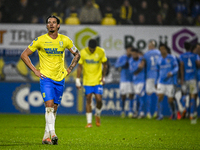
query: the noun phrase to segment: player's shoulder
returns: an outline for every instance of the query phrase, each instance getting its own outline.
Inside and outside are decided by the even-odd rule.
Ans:
[[[125,54],[122,55],[118,57],[122,59],[123,58],[127,58],[127,55]]]
[[[173,60],[176,60],[176,57],[174,55],[170,54],[168,54],[168,57]]]
[[[105,53],[105,52],[104,48],[97,46],[95,51],[101,52]]]
[[[155,49],[151,51],[153,52],[152,53],[160,55],[161,54],[160,50],[156,49]]]
[[[89,51],[88,47],[86,47],[80,50],[81,56],[84,54],[88,53]]]
[[[41,35],[37,37],[33,40],[36,40],[34,41],[43,40],[47,38],[47,33],[42,35]]]
[[[63,40],[71,40],[72,41],[69,37],[63,34],[58,33],[59,38],[61,38]]]

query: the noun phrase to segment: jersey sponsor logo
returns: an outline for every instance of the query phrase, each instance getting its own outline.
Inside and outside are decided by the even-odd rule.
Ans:
[[[96,61],[92,59],[91,60],[87,59],[86,60],[85,59],[86,63],[91,64],[96,64],[100,62],[98,61]]]
[[[44,48],[44,50],[45,50],[47,54],[63,54],[63,51],[58,51],[57,52],[58,48]]]
[[[59,41],[59,44],[62,49],[63,47],[63,41]]]

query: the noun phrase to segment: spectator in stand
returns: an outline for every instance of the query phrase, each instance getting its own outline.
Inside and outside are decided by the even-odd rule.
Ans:
[[[189,24],[189,23],[185,17],[183,16],[181,12],[178,12],[176,15],[175,21],[174,19],[171,24],[171,25],[178,26],[190,25]]]
[[[105,17],[107,13],[108,14],[112,14],[114,17],[114,12],[111,4],[109,3],[107,3],[102,11],[102,16]]]
[[[59,23],[63,23],[64,15],[65,6],[62,1],[63,0],[55,0],[52,4],[52,5],[48,11],[50,12],[48,13],[50,13],[58,17],[59,17],[59,18],[61,22]]]
[[[146,21],[145,25],[146,24],[152,23],[152,25],[154,20],[151,19],[156,17],[154,17],[156,13],[150,10],[148,6],[148,4],[146,0],[142,0],[144,1],[141,1],[139,8],[137,12],[138,12],[138,15],[143,14],[143,15],[145,19],[145,23]]]
[[[12,17],[13,23],[29,23],[31,22],[31,18],[34,7],[33,8],[29,0],[20,0],[16,2],[11,5],[11,14],[13,14]]]
[[[116,25],[116,21],[114,12],[112,7],[111,4],[107,3],[109,4],[106,4],[105,8],[102,13],[103,13],[103,19],[101,20],[101,24],[104,25]]]
[[[177,0],[177,2],[174,2],[174,9],[176,13],[181,12],[183,16],[187,17],[188,15],[189,10],[188,5],[186,1],[187,0]]]
[[[141,13],[142,14],[138,14],[137,19],[135,23],[137,25],[148,25],[148,23],[145,15]]]
[[[0,23],[6,23],[10,22],[10,18],[9,9],[6,5],[5,2],[5,0],[0,0]]]
[[[171,21],[170,23],[170,20],[174,20],[175,16],[174,18],[175,15],[174,10],[170,7],[169,3],[165,2],[164,1],[161,5],[161,7],[159,11],[160,15],[161,14],[164,21],[166,25],[170,25]]]
[[[161,25],[159,26],[166,25],[165,21],[163,19],[161,14],[159,12],[156,17],[155,25]]]
[[[80,12],[79,18],[81,23],[82,24],[100,24],[102,17],[100,10],[94,7],[92,0],[87,0],[85,5],[82,8]]]
[[[200,26],[200,14],[199,14],[194,21],[194,25],[196,26]]]
[[[83,7],[83,3],[82,0],[67,0],[66,3],[67,9],[66,7],[65,14],[65,18],[69,17],[73,9],[73,13],[75,9],[76,12],[78,17],[80,12],[82,5]]]
[[[122,5],[121,6],[120,11],[120,15],[119,24],[128,25],[133,24],[133,20],[134,14],[136,11],[134,7],[132,7],[129,1],[130,0],[124,0]]]
[[[199,14],[200,16],[200,1],[199,3],[198,1],[194,3],[191,10],[191,14],[192,18],[196,18]]]

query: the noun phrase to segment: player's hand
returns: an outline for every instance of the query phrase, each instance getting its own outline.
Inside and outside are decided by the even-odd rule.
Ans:
[[[36,76],[37,76],[42,79],[45,78],[47,77],[45,76],[42,74],[41,74],[39,70],[35,70],[34,72]]]
[[[76,78],[76,85],[77,89],[81,89],[81,85],[80,78]]]
[[[172,73],[170,71],[167,75],[168,78],[172,76]]]
[[[101,81],[103,86],[105,83],[105,77],[102,77]]]

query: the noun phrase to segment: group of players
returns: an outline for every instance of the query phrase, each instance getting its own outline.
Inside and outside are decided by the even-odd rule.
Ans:
[[[21,58],[24,62],[33,72],[36,76],[40,78],[40,88],[45,107],[45,132],[42,140],[42,144],[49,144],[58,145],[58,137],[55,131],[55,123],[58,106],[61,102],[65,83],[65,77],[70,74],[74,67],[78,64],[76,86],[79,90],[81,86],[80,78],[83,71],[83,85],[85,90],[86,102],[86,117],[87,123],[86,128],[92,128],[92,108],[91,110],[92,95],[95,94],[96,103],[95,118],[97,128],[101,125],[100,117],[102,109],[102,100],[103,86],[107,69],[107,58],[104,49],[98,46],[96,39],[90,39],[86,48],[82,49],[80,53],[69,37],[58,33],[60,26],[60,21],[58,17],[50,15],[46,20],[47,33],[36,38],[21,54]],[[159,120],[163,119],[162,110],[162,101],[165,94],[167,96],[172,112],[172,119],[176,119],[176,111],[174,101],[174,94],[175,88],[178,84],[178,73],[180,70],[181,78],[180,82],[184,94],[190,94],[190,115],[191,119],[195,118],[194,112],[196,111],[195,102],[197,95],[197,74],[197,69],[200,65],[199,61],[199,57],[196,53],[200,54],[200,46],[197,44],[193,51],[186,46],[187,52],[181,55],[179,64],[175,57],[170,54],[170,50],[166,45],[162,44],[159,46],[159,50],[155,48],[155,42],[151,41],[149,44],[149,51],[144,54],[144,55],[131,46],[127,46],[126,50],[127,54],[119,58],[116,63],[116,68],[121,67],[121,76],[120,89],[122,97],[122,107],[123,105],[122,115],[125,116],[124,105],[126,99],[126,95],[129,94],[130,102],[133,103],[133,99],[137,99],[139,101],[138,118],[142,118],[144,115],[142,107],[145,101],[147,104],[147,117],[151,118],[150,110],[152,94],[156,92],[158,100],[158,106],[153,116],[158,116]],[[67,69],[66,70],[64,64],[65,58],[65,49],[67,49],[75,56]],[[36,51],[38,52],[40,63],[40,68],[38,69],[33,65],[29,56]],[[200,77],[200,71],[198,71],[198,77]],[[132,108],[133,104],[130,105]]]
[[[165,96],[167,97],[171,112],[170,119],[178,119],[185,118],[186,114],[192,120],[197,119],[197,113],[196,102],[200,88],[200,69],[198,69],[200,66],[200,62],[199,58],[200,52],[200,44],[193,45],[187,42],[184,43],[185,52],[178,57],[172,55],[169,47],[165,44],[161,43],[157,50],[155,41],[150,41],[148,45],[148,51],[143,54],[137,49],[128,44],[126,47],[126,54],[125,54],[118,58],[114,66],[121,69],[120,84],[120,91],[122,103],[122,109],[121,116],[123,119],[126,115],[125,108],[125,103],[127,96],[130,101],[129,106],[128,116],[139,119],[145,117],[145,111],[147,119],[155,118],[162,121],[163,117],[162,109],[163,110],[162,102]],[[178,91],[181,91],[181,98],[180,100],[184,109],[180,109],[177,104],[177,101],[174,94]],[[190,102],[188,108],[185,107],[186,99],[187,94]],[[151,114],[151,108],[154,104],[155,109],[153,114]],[[146,109],[144,109],[144,103],[146,103]],[[157,102],[153,104],[152,104],[152,102]]]

